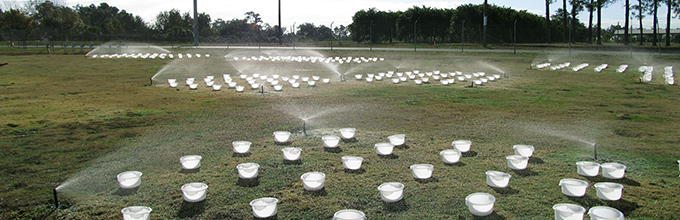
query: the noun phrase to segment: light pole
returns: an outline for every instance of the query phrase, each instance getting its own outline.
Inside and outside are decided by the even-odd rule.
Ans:
[[[374,21],[372,20],[369,25],[369,39],[370,49],[372,52],[372,26]]]
[[[333,48],[333,44],[334,32],[332,27],[334,22],[334,21],[330,24],[331,34],[331,45],[330,47],[332,52]]]
[[[293,48],[295,51],[295,43],[296,39],[295,26],[296,22],[294,22],[292,30],[293,36]]]
[[[514,23],[514,54],[516,54],[517,38],[517,30],[516,26],[517,24],[517,20],[515,20]]]
[[[461,41],[461,52],[464,53],[464,38],[465,40],[464,30],[465,20],[463,20],[462,25],[461,36],[462,34]]]
[[[414,44],[414,52],[417,52],[417,24],[419,20],[420,19],[417,19],[414,24],[414,40],[413,38]]]
[[[484,10],[483,33],[483,47],[487,47],[487,11],[488,5],[487,0],[485,0],[484,3]]]

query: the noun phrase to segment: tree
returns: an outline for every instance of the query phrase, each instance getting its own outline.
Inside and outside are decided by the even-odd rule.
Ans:
[[[554,0],[545,0],[546,6],[546,14],[545,16],[546,20],[547,38],[547,43],[550,44],[551,42],[551,36],[550,29],[551,31],[550,18],[550,4],[551,4],[556,1]]]
[[[171,38],[171,41],[179,40],[182,41],[187,41],[193,38],[193,19],[189,13],[189,12],[180,15],[180,11],[176,9],[172,9],[172,10],[159,13],[156,17],[156,22],[154,28],[159,37],[164,38]]]
[[[566,0],[563,0],[563,11],[562,15],[563,27],[563,42],[566,43],[568,39],[568,29],[567,31],[568,26],[567,13],[568,15]]]
[[[638,4],[637,5],[633,5],[632,8],[635,10],[637,10],[637,14],[634,10],[633,15],[633,16],[639,20],[639,28],[640,26],[639,35],[639,44],[641,47],[644,43],[643,26],[643,20],[645,16],[646,8],[643,3],[642,0],[638,0]]]
[[[665,46],[669,47],[670,46],[671,38],[670,34],[671,24],[671,18],[672,18],[671,14],[673,13],[673,9],[678,7],[679,2],[676,0],[665,0],[665,2],[667,5],[667,16],[666,21],[667,19],[665,38]]]
[[[571,16],[571,26],[572,36],[571,38],[572,42],[575,42],[575,37],[574,39],[573,32],[577,30],[576,29],[577,24],[579,23],[577,17],[580,12],[584,10],[584,6],[585,2],[584,0],[570,0],[570,4],[572,5]]]
[[[79,17],[77,13],[72,9],[64,6],[59,6],[49,1],[46,1],[36,6],[36,13],[34,17],[37,21],[40,27],[47,31],[56,31],[57,34],[63,34],[67,42],[68,40],[68,36],[72,35],[81,31],[84,25],[82,21]]]
[[[659,1],[657,0],[653,0],[651,5],[649,5],[654,20],[653,25],[653,37],[652,42],[653,46],[657,46],[658,36],[657,37],[658,21],[658,15],[657,17],[658,11]]]
[[[587,36],[588,35],[587,43],[592,44],[593,22],[593,14],[596,9],[596,4],[594,1],[596,0],[589,0],[585,5],[587,9],[589,12],[589,17],[588,32]]]
[[[28,37],[32,34],[33,29],[37,26],[37,22],[31,17],[17,9],[10,9],[9,11],[3,12],[0,9],[0,20],[3,21],[0,25],[0,30],[9,29],[11,37],[15,37],[12,33],[14,30],[19,31],[19,36],[23,41],[25,46]],[[10,37],[9,41],[14,41],[14,39]]]
[[[624,32],[624,45],[628,45],[630,40],[629,32],[630,26],[629,22],[630,8],[630,0],[625,0],[625,13]]]

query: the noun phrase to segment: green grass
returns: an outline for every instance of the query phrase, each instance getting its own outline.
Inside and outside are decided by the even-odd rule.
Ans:
[[[532,54],[455,54],[439,52],[408,52],[322,51],[329,56],[383,56],[395,64],[408,64],[402,70],[411,69],[494,73],[479,60],[505,70],[509,76],[483,86],[468,88],[468,82],[445,86],[436,83],[418,86],[408,83],[395,85],[387,81],[370,83],[353,80],[339,84],[337,76],[326,72],[299,72],[332,77],[334,83],[260,94],[253,90],[237,93],[227,89],[216,93],[206,89],[168,88],[164,85],[146,86],[148,80],[170,60],[90,59],[74,55],[3,55],[10,65],[2,67],[0,86],[0,172],[7,177],[0,180],[0,219],[117,219],[125,206],[142,205],[153,207],[151,219],[252,219],[248,202],[258,197],[273,196],[280,200],[278,218],[283,219],[330,219],[335,211],[351,208],[363,211],[372,219],[471,219],[463,198],[470,193],[487,192],[497,197],[493,219],[548,219],[553,217],[552,205],[559,203],[579,204],[587,208],[598,205],[612,206],[625,212],[627,219],[660,219],[677,214],[677,189],[680,184],[677,167],[678,120],[673,109],[678,109],[678,86],[667,86],[656,80],[652,83],[638,83],[635,69],[641,64],[622,56],[578,55],[553,62],[591,63],[610,63],[610,68],[595,74],[590,67],[579,72],[528,69],[530,63],[544,55]],[[592,150],[576,138],[597,142],[599,162],[618,162],[628,165],[627,179],[616,181],[625,185],[623,201],[605,202],[596,197],[594,188],[589,188],[586,198],[570,199],[562,194],[557,184],[561,178],[580,178],[593,183],[612,180],[579,177],[574,162],[592,159]],[[531,144],[537,147],[527,171],[513,171],[507,168],[505,156],[510,155],[514,144]],[[303,148],[302,162],[298,164],[283,163],[280,145],[273,144],[272,131],[292,131],[290,146]],[[443,165],[438,151],[451,148],[451,140],[471,139],[474,152],[466,155],[458,165]],[[382,203],[376,186],[389,181],[399,181],[406,185],[404,201],[394,204]],[[338,152],[323,150],[321,140],[322,135],[338,135],[338,128],[357,127],[356,142],[341,142]],[[209,185],[207,201],[195,204],[183,202],[180,186],[190,182],[204,182]],[[373,148],[373,144],[387,141],[387,135],[406,133],[406,145],[395,149],[394,157],[378,157]],[[324,192],[304,192],[299,175],[317,170],[328,175]],[[125,170],[138,170],[144,173],[142,186],[132,191],[120,190],[114,176]],[[497,170],[512,174],[511,189],[495,190],[485,185],[486,170]],[[245,162],[261,164],[258,183],[239,181],[235,166]],[[417,163],[430,163],[436,167],[431,181],[415,181],[407,167]],[[200,172],[182,172],[177,158],[188,154],[198,154],[204,156]],[[365,157],[362,172],[349,172],[343,169],[340,159],[345,154]],[[243,157],[232,154],[231,141],[253,141],[250,155]],[[61,208],[53,211],[51,189],[66,183],[60,190]],[[368,66],[348,75],[385,71],[387,66]],[[655,59],[656,70],[674,64],[674,60]],[[623,62],[631,65],[629,71],[620,75],[613,70]],[[303,135],[301,117],[315,114],[319,115],[306,122],[307,136]],[[220,78],[221,73],[235,73],[234,69],[227,68],[211,73]],[[260,64],[271,68],[277,64]]]

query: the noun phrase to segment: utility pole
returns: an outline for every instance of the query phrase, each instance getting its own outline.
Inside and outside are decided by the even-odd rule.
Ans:
[[[331,34],[331,47],[330,45],[331,51],[333,50],[333,46],[334,32],[332,27],[334,22],[334,21],[330,24]]]
[[[198,46],[198,20],[197,15],[198,17],[197,8],[197,0],[195,0],[193,1],[194,5],[194,29],[194,45],[197,46]]]
[[[369,25],[369,37],[370,49],[372,52],[372,26],[374,21],[372,20]]]
[[[414,40],[413,38],[414,44],[414,52],[418,51],[417,50],[416,47],[417,49],[417,24],[419,20],[420,19],[417,19],[414,24]]]
[[[487,16],[488,4],[488,0],[485,0],[484,3],[484,10],[483,33],[483,47],[487,47]]]

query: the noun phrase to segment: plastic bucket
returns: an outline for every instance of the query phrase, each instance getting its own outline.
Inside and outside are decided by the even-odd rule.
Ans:
[[[236,168],[237,168],[239,176],[242,179],[250,179],[255,178],[258,176],[258,172],[259,164],[255,163],[240,163],[242,164],[238,164]]]
[[[511,175],[503,172],[495,171],[486,171],[485,173],[487,177],[487,184],[492,187],[499,188],[505,188],[508,186]]]
[[[390,143],[378,143],[374,145],[374,149],[375,148],[378,155],[388,155],[392,154],[394,147],[395,146]]]
[[[529,158],[525,156],[517,155],[510,155],[512,156],[507,156],[506,158],[508,162],[508,167],[515,170],[523,170],[527,168]]]
[[[594,186],[596,189],[597,193],[597,197],[603,200],[616,201],[621,199],[622,195],[622,191],[624,187],[623,185],[617,183],[605,182],[595,183]]]
[[[561,179],[559,183],[559,186],[561,186],[562,193],[568,196],[573,197],[580,197],[584,196],[588,187],[588,182],[582,180],[576,179]]]
[[[585,208],[579,205],[563,203],[559,204],[557,204],[553,206],[553,208],[555,212],[555,219],[558,220],[582,220],[585,212],[587,212]]]
[[[208,187],[205,183],[195,182],[196,183],[191,183],[183,185],[181,189],[183,193],[183,197],[186,202],[199,202],[205,199],[207,193],[207,189]]]
[[[140,206],[129,206],[131,207],[126,207],[121,210],[122,215],[124,220],[145,220],[149,219],[149,215],[152,210],[150,207]]]
[[[580,161],[576,163],[577,167],[577,171],[579,175],[591,177],[598,176],[600,168],[600,164],[595,162],[584,161]]]
[[[591,220],[625,220],[625,218],[624,214],[620,211],[614,208],[603,206],[596,206],[589,209],[588,214],[590,216]]]
[[[616,163],[605,163],[600,166],[602,169],[602,173],[605,178],[614,179],[621,179],[625,177],[625,174],[626,166],[622,164]]]
[[[284,148],[282,149],[283,155],[284,160],[293,161],[300,159],[302,149],[301,148],[287,147],[289,148]]]
[[[233,143],[232,141],[233,148],[233,152],[241,154],[248,153],[251,145],[253,143],[246,141],[235,141]]]
[[[444,150],[440,152],[440,154],[442,157],[443,162],[447,164],[451,164],[459,162],[462,154],[459,150],[455,149],[447,149],[449,150]]]
[[[415,164],[410,166],[410,168],[412,172],[413,177],[417,179],[427,179],[431,177],[433,172],[434,166],[431,164]]]
[[[286,131],[277,131],[273,133],[274,138],[276,143],[284,143],[288,142],[291,135],[291,133]]]
[[[277,211],[277,204],[279,201],[278,199],[271,197],[266,197],[264,198],[259,198],[251,201],[249,204],[252,208],[253,212],[253,215],[257,218],[267,218],[276,215]]]
[[[381,199],[386,202],[390,203],[400,201],[403,197],[404,184],[397,182],[389,182],[381,184],[378,188],[379,192],[380,190]]]
[[[200,167],[201,165],[200,160],[201,162],[202,156],[196,155],[188,155],[180,158],[180,162],[182,166],[183,169],[195,169]]]
[[[456,140],[452,142],[452,145],[453,147],[461,152],[467,152],[470,150],[471,144],[472,142],[468,140]]]
[[[362,163],[363,159],[362,157],[352,156],[344,156],[341,158],[343,163],[343,167],[350,170],[357,170],[361,168]]]
[[[341,138],[346,139],[350,139],[354,138],[356,130],[355,128],[341,128],[343,129],[339,129],[340,134]]]
[[[340,137],[336,136],[328,135],[329,136],[324,136],[322,137],[323,145],[324,147],[329,148],[334,148],[338,146],[340,141]]]
[[[125,189],[134,188],[138,187],[141,183],[141,180],[142,172],[138,171],[127,171],[125,172],[119,173],[117,176],[117,180],[119,184],[120,187]]]
[[[513,148],[515,152],[516,155],[519,155],[527,157],[531,157],[535,148],[531,145],[514,145]]]
[[[405,134],[398,134],[396,135],[388,136],[388,141],[389,139],[390,143],[396,146],[400,146],[404,144],[405,142]]]
[[[304,189],[310,191],[314,191],[322,189],[324,187],[325,177],[326,177],[324,173],[318,172],[307,172],[309,173],[305,173],[300,177],[303,183],[303,185]]]
[[[495,197],[493,195],[486,193],[474,193],[467,196],[465,200],[470,212],[476,216],[486,216],[492,214],[495,201]]]
[[[333,217],[333,220],[364,220],[366,216],[365,215],[363,212],[357,210],[351,209],[344,209],[346,210],[341,210],[335,213]]]

